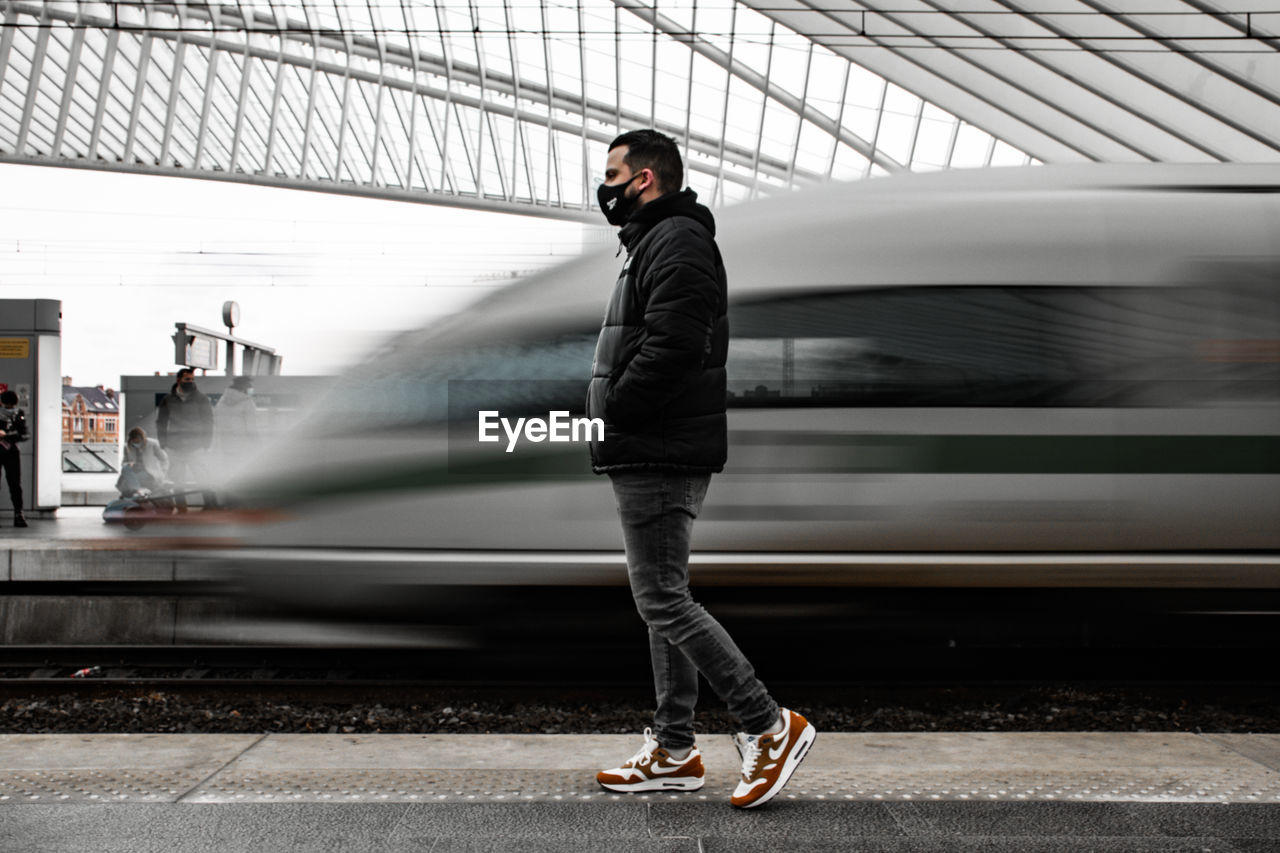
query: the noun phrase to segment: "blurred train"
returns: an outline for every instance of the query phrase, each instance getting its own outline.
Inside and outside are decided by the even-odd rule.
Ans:
[[[1280,165],[1094,166],[954,171],[831,185],[727,209],[718,214],[718,239],[730,279],[729,461],[713,483],[695,534],[694,578],[714,584],[1280,587]],[[341,379],[301,427],[254,459],[229,486],[243,505],[278,511],[246,533],[245,576],[299,598],[336,588],[338,601],[412,584],[529,584],[622,583],[620,534],[608,482],[592,475],[583,443],[478,441],[478,411],[498,411],[508,417],[581,411],[602,311],[623,260],[609,247],[510,286],[435,326],[401,335]]]

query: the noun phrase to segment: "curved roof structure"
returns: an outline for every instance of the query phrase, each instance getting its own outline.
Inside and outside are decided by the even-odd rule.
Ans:
[[[1208,0],[1145,0],[1140,4],[1085,0],[635,0],[260,0],[256,2],[0,2],[0,161],[188,175],[575,218],[588,215],[606,143],[622,130],[654,125],[681,141],[694,188],[718,205],[807,183],[910,169],[1073,161],[1280,161],[1280,6],[1241,0],[1228,9]]]

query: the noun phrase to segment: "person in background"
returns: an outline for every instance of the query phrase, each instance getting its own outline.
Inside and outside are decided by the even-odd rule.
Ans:
[[[168,481],[169,458],[156,439],[149,438],[141,427],[135,427],[128,433],[122,469],[116,485],[123,496],[130,496],[164,491]]]
[[[203,488],[204,508],[217,506],[217,497],[207,486],[209,479],[207,456],[213,442],[213,414],[211,402],[196,386],[194,372],[191,368],[181,368],[170,393],[161,401],[157,411],[157,431],[160,446],[167,452],[169,459],[169,474],[179,491],[175,499],[179,512],[185,512],[187,508],[185,496],[180,491],[193,485]]]
[[[23,511],[24,499],[21,481],[21,460],[18,444],[27,440],[29,435],[24,412],[17,407],[18,395],[12,390],[0,391],[0,465],[3,469],[14,511],[13,527],[24,528],[28,526]]]
[[[231,387],[225,391],[213,409],[215,433],[223,464],[230,464],[239,460],[252,448],[257,438],[257,411],[253,398],[253,379],[248,376],[237,376],[232,379]]]

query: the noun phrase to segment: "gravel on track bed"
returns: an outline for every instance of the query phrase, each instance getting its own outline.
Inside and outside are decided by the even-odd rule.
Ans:
[[[104,685],[100,691],[47,694],[8,688],[0,697],[0,733],[112,733],[135,732],[223,733],[637,733],[651,723],[651,699],[632,690],[462,688],[301,690],[286,687],[249,691],[232,688],[139,689]],[[784,689],[777,698],[807,715],[820,730],[835,732],[986,731],[1163,731],[1280,733],[1280,705],[1277,688],[1148,688],[1043,686],[1010,688]],[[704,696],[696,725],[701,732],[733,732],[737,727],[719,702]]]

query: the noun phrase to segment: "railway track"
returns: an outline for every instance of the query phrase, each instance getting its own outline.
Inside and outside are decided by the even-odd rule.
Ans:
[[[409,648],[344,648],[237,646],[117,646],[11,647],[0,647],[0,695],[28,691],[89,693],[111,687],[182,689],[235,688],[319,690],[330,689],[495,689],[521,691],[529,688],[606,689],[633,682],[648,662],[643,649],[636,649],[605,667],[588,660],[569,661],[525,655],[511,656],[484,650],[466,654]],[[771,683],[821,690],[897,690],[954,688],[997,689],[1069,684],[1176,689],[1280,689],[1280,679],[1250,649],[1137,647],[1128,649],[935,647],[919,649],[883,649],[859,668],[836,668],[824,679],[813,666],[787,673],[766,670]]]
[[[526,683],[471,685],[424,683],[341,681],[176,678],[160,681],[114,678],[0,684],[0,733],[71,732],[182,732],[201,733],[272,732],[361,734],[383,732],[424,733],[635,733],[652,724],[652,700],[642,671],[628,686],[561,686]],[[821,730],[858,732],[957,731],[1091,731],[1280,732],[1280,685],[1224,685],[1219,683],[1135,687],[1103,684],[950,686],[888,685],[837,688],[829,685],[776,684],[775,693],[789,704],[800,706]],[[733,731],[736,723],[712,696],[700,704],[697,725],[702,732]]]
[[[446,685],[522,684],[609,685],[648,668],[645,631],[625,590],[608,587],[403,587],[371,599],[301,606],[244,595],[232,585],[203,583],[10,582],[5,589],[5,644],[0,646],[0,689],[39,682],[78,691],[88,684],[272,683]],[[1280,590],[1126,589],[848,589],[708,586],[698,596],[741,643],[768,683],[849,686],[884,685],[1000,685],[1066,683],[1250,685],[1272,677],[1258,662],[1280,654]]]

